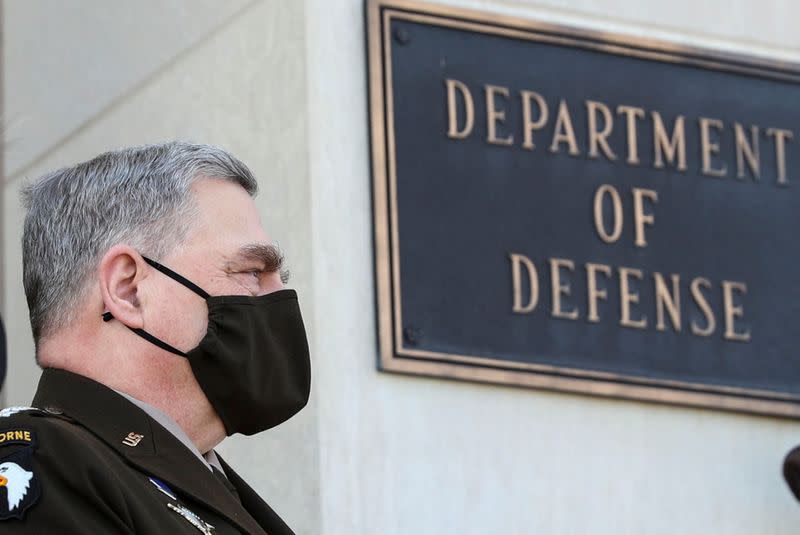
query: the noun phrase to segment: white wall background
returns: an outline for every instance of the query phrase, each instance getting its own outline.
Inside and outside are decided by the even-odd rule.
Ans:
[[[252,166],[263,183],[259,204],[267,228],[287,251],[310,331],[314,362],[314,389],[311,406],[287,424],[262,436],[227,440],[222,451],[300,533],[349,534],[707,534],[795,534],[800,526],[800,510],[781,480],[780,465],[784,454],[800,441],[800,424],[792,421],[448,381],[381,374],[376,369],[364,12],[362,0],[307,0],[124,2],[4,1],[5,199],[3,209],[3,318],[7,323],[11,358],[5,394],[8,405],[28,402],[37,378],[21,285],[19,185],[48,170],[85,159],[109,148],[178,137],[215,143],[229,148]],[[781,0],[746,1],[528,0],[439,0],[444,3],[539,20],[800,61],[800,35],[794,30],[800,7]]]

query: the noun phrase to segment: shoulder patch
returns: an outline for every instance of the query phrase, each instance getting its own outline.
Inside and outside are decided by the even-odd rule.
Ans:
[[[17,427],[15,428],[10,428],[0,429],[0,447],[8,445],[14,445],[35,446],[36,445],[35,434],[33,430],[23,427]]]
[[[22,519],[26,510],[37,502],[41,494],[41,489],[39,480],[34,470],[32,457],[34,448],[33,432],[29,430],[5,430],[1,432],[7,436],[11,432],[15,438],[18,432],[30,434],[30,441],[28,447],[24,447],[7,456],[0,458],[0,521],[13,518]],[[21,442],[25,444],[25,438],[21,438]]]

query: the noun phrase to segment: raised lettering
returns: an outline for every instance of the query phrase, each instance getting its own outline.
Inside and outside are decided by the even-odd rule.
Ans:
[[[744,167],[746,161],[752,175],[756,179],[760,178],[759,139],[759,127],[754,125],[750,126],[750,140],[746,135],[744,129],[741,124],[735,122],[734,126],[736,147],[737,167],[737,178],[745,178],[746,174]]]
[[[684,120],[683,116],[677,116],[673,124],[673,128],[671,137],[667,135],[663,120],[658,112],[653,111],[651,115],[653,120],[654,152],[654,168],[665,168],[664,160],[673,165],[677,157],[677,169],[680,171],[687,171],[686,158],[686,150]]]
[[[600,321],[598,310],[598,299],[606,300],[608,295],[606,289],[598,289],[597,284],[597,273],[601,272],[607,277],[611,276],[612,271],[610,266],[603,264],[587,263],[586,266],[588,297],[588,321],[595,323]]]
[[[570,114],[566,102],[562,99],[560,102],[552,140],[549,150],[554,153],[558,152],[560,144],[566,142],[569,147],[569,154],[573,156],[579,155],[579,152]]]
[[[520,254],[512,253],[509,255],[512,265],[513,305],[512,312],[520,314],[524,314],[532,312],[538,304],[539,294],[538,274],[534,264],[527,256]],[[528,276],[529,288],[528,302],[523,305],[522,286],[522,274],[521,270],[524,267]]]
[[[723,122],[720,120],[701,117],[699,120],[701,139],[702,169],[701,172],[707,176],[721,177],[725,175],[727,171],[727,166],[723,163],[721,168],[714,168],[712,160],[712,156],[719,153],[719,143],[711,140],[711,128],[715,129],[719,132],[723,127]]]
[[[501,95],[504,99],[509,97],[509,90],[505,87],[490,85],[485,85],[485,93],[487,120],[487,142],[491,144],[500,145],[513,145],[513,137],[510,133],[507,137],[501,138],[497,138],[497,123],[502,124],[505,120],[505,111],[496,109],[496,96]]]
[[[663,331],[667,330],[664,311],[668,312],[673,329],[680,333],[681,329],[680,286],[679,288],[680,277],[676,274],[671,275],[672,288],[670,293],[663,276],[657,272],[653,274],[655,286],[656,316],[657,321],[656,326],[656,330]]]
[[[788,130],[773,128],[769,128],[766,133],[769,137],[774,137],[775,147],[775,154],[777,170],[777,184],[782,185],[787,185],[786,174],[786,165],[785,142],[793,138],[793,133]]]
[[[530,150],[534,150],[533,134],[534,130],[538,130],[544,127],[548,120],[549,112],[547,104],[543,97],[536,92],[522,90],[521,96],[523,107],[523,127],[524,137],[523,148]],[[533,114],[532,109],[532,101],[535,101],[538,108],[538,119],[534,121],[532,118]]]
[[[722,281],[725,325],[724,338],[727,340],[743,342],[749,342],[751,338],[751,334],[749,330],[742,332],[737,332],[735,328],[735,319],[743,317],[744,311],[742,306],[734,304],[734,292],[738,292],[742,295],[747,294],[747,286],[740,282]]]
[[[586,102],[588,125],[589,150],[588,154],[590,158],[597,158],[599,154],[598,148],[602,151],[606,158],[610,160],[616,160],[617,156],[613,152],[608,144],[607,139],[613,129],[613,117],[610,110],[604,103],[588,100]],[[598,131],[598,124],[597,113],[599,110],[603,118],[603,128]]]
[[[471,93],[468,88],[464,83],[454,79],[447,79],[445,82],[447,89],[448,123],[448,137],[454,139],[464,139],[468,137],[472,131],[474,124],[474,103]],[[459,129],[458,124],[458,115],[457,92],[461,94],[464,104],[465,115],[463,128]]]
[[[642,271],[633,268],[619,267],[620,291],[620,300],[621,308],[620,325],[631,328],[642,329],[646,328],[647,320],[643,317],[634,321],[631,317],[631,304],[635,304],[639,302],[639,293],[631,291],[629,277],[642,280],[643,276]]]
[[[634,206],[635,238],[635,245],[638,247],[645,247],[647,244],[645,237],[645,225],[654,225],[654,214],[644,212],[644,199],[646,198],[655,204],[658,200],[658,195],[656,191],[647,189],[637,188],[633,188]]]
[[[624,114],[626,119],[627,143],[627,163],[633,165],[638,165],[640,161],[638,156],[637,129],[636,119],[642,119],[645,115],[645,110],[642,108],[624,105],[617,106],[617,114]]]
[[[692,321],[690,326],[691,331],[694,335],[707,337],[713,333],[716,327],[716,321],[713,314],[713,311],[701,289],[701,287],[708,289],[711,288],[711,282],[701,276],[693,279],[690,285],[690,289],[693,299],[705,317],[706,325],[703,329],[696,322]]]
[[[561,299],[562,295],[568,297],[571,293],[571,288],[569,284],[562,284],[560,272],[561,268],[565,268],[570,271],[574,271],[574,262],[568,259],[550,258],[551,276],[552,304],[552,316],[565,319],[578,319],[578,313],[577,309],[566,311],[562,309]]]
[[[620,197],[616,189],[612,185],[604,184],[596,191],[594,198],[594,215],[595,229],[599,237],[606,243],[614,243],[620,238],[623,224],[622,209],[622,205]],[[613,214],[613,230],[610,234],[606,231],[603,214],[603,201],[606,194],[610,196],[612,202]]]

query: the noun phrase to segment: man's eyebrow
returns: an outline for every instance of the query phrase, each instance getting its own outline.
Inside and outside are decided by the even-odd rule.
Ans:
[[[282,282],[287,282],[289,277],[289,273],[284,266],[284,255],[278,246],[273,244],[253,243],[241,247],[233,257],[229,264],[243,264],[254,263],[258,264],[260,269],[267,272],[276,272],[280,271]]]

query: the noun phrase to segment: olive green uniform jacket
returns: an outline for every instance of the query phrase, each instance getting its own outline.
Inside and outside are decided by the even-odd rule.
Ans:
[[[197,535],[201,533],[286,535],[293,533],[271,508],[220,458],[228,478],[215,474],[176,438],[139,408],[112,390],[90,379],[61,370],[45,369],[33,402],[35,409],[25,410],[0,418],[0,534],[142,534]]]

